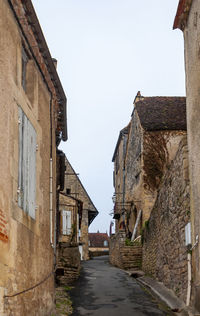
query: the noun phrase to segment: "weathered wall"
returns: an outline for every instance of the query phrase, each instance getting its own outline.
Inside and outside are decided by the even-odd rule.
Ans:
[[[77,200],[71,197],[61,193],[59,195],[59,207],[60,221],[59,238],[59,242],[57,246],[57,262],[55,276],[56,274],[56,283],[59,285],[67,285],[71,284],[79,277],[80,267],[80,255],[78,245],[79,240],[78,239],[78,226],[77,219],[78,209]],[[68,236],[63,234],[62,211],[64,210],[71,211],[71,232]]]
[[[49,315],[53,309],[54,301],[54,275],[50,274],[53,270],[53,250],[50,245],[49,220],[49,170],[50,148],[50,133],[49,110],[50,96],[43,79],[33,60],[34,70],[34,78],[29,78],[29,90],[31,85],[34,92],[31,96],[24,91],[21,85],[21,55],[22,43],[21,34],[9,6],[8,1],[0,0],[0,26],[1,30],[0,43],[0,88],[0,102],[1,106],[0,127],[0,164],[1,168],[0,189],[0,216],[1,220],[0,249],[0,282],[1,294],[11,295],[24,290],[36,284],[49,276],[45,282],[33,290],[18,296],[5,299],[3,307],[1,304],[1,316],[4,308],[5,315],[25,316],[30,315]],[[18,154],[19,150],[18,135],[18,105],[22,108],[36,130],[38,149],[36,153],[36,203],[37,207],[35,220],[26,214],[18,205]],[[53,143],[53,177],[55,180],[55,137]],[[56,192],[56,184],[54,180],[53,185],[53,191]],[[53,200],[53,208],[55,211],[55,194]]]
[[[80,255],[79,250],[77,245],[71,246],[70,246],[66,243],[59,243],[59,246],[57,252],[57,259],[58,257],[56,276],[56,283],[59,285],[69,285],[71,284],[78,279],[80,271]]]
[[[109,255],[109,248],[89,248],[89,257],[91,258],[100,256]]]
[[[156,199],[158,187],[167,167],[173,159],[177,151],[180,142],[186,133],[185,131],[145,131],[141,126],[137,112],[138,111],[134,111],[131,122],[130,133],[129,131],[128,141],[125,164],[126,171],[125,190],[125,201],[132,204],[126,205],[127,213],[126,219],[129,232],[132,233],[139,210],[142,209],[142,216],[141,225],[139,225],[138,232],[139,232],[141,228],[148,219],[151,213],[151,211]]]
[[[181,299],[186,300],[187,278],[187,250],[185,244],[185,226],[190,220],[190,207],[189,186],[188,163],[187,142],[185,137],[181,142],[176,156],[169,169],[162,180],[161,186],[154,206],[151,213],[149,220],[146,224],[143,234],[143,270],[165,284],[169,288],[173,290]]]
[[[115,213],[120,214],[122,214],[123,203],[125,200],[125,170],[124,168],[125,164],[125,160],[127,143],[127,139],[128,135],[121,130],[119,138],[118,141],[119,142],[114,162],[114,177],[115,197],[116,201],[115,202]],[[122,215],[120,218],[115,221],[115,231],[117,232],[121,227],[122,223],[124,219]]]
[[[155,202],[157,195],[157,191],[159,187],[162,178],[165,173],[171,162],[174,158],[176,154],[181,140],[186,135],[186,131],[148,131],[144,133],[143,142],[143,199],[142,205],[143,215],[143,225],[148,220]]]
[[[59,238],[59,242],[66,242],[71,243],[78,242],[78,225],[77,220],[78,210],[77,201],[70,197],[63,194],[59,194],[59,205],[60,223],[60,227],[59,232],[60,230]],[[63,227],[62,218],[62,211],[65,210],[71,211],[71,234],[69,235],[63,235],[62,232]]]
[[[193,0],[191,7],[187,24],[184,31],[185,47],[185,64],[186,74],[187,116],[188,143],[189,155],[190,182],[191,184],[191,212],[192,234],[193,243],[195,243],[195,236],[200,234],[200,177],[200,150],[199,152],[200,144],[200,119],[199,121],[200,113],[199,101],[200,81],[200,29],[200,2],[197,0]],[[200,295],[200,249],[198,246],[193,252],[192,262],[193,260],[193,277],[194,281],[193,284],[194,302],[196,307],[200,312],[200,303],[199,299]]]
[[[109,260],[111,264],[118,267],[126,270],[133,269],[141,269],[142,261],[142,247],[137,242],[135,245],[129,246],[125,246],[125,232],[123,232],[119,231],[117,234],[111,237],[109,245]]]

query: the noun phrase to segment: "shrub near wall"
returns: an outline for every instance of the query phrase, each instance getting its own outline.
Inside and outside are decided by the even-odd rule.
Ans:
[[[169,288],[173,290],[177,296],[184,300],[186,299],[187,281],[187,250],[185,244],[185,226],[190,220],[190,203],[189,190],[188,167],[187,141],[185,137],[180,144],[177,154],[169,169],[166,173],[163,179],[154,208],[153,209],[149,220],[143,232],[143,270],[165,284]]]

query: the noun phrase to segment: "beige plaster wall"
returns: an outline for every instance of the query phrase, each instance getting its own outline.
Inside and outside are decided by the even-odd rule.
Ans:
[[[187,117],[188,137],[189,159],[190,180],[191,186],[191,211],[192,233],[193,245],[195,242],[196,235],[200,235],[200,207],[199,209],[200,201],[200,134],[200,105],[199,107],[200,99],[200,1],[196,0],[193,0],[192,3],[187,24],[184,31],[185,49],[185,65],[186,73]],[[200,292],[200,248],[199,244],[193,251],[192,259],[193,263],[193,301],[196,307],[200,311],[200,304],[199,300]]]
[[[50,148],[50,134],[49,109],[50,95],[42,78],[34,62],[32,64],[34,75],[30,84],[34,92],[31,96],[22,89],[21,82],[21,50],[22,40],[20,32],[7,1],[0,0],[0,27],[1,31],[0,42],[0,105],[1,109],[0,122],[0,167],[1,171],[0,186],[0,286],[6,295],[11,295],[24,290],[36,284],[46,278],[53,270],[53,250],[50,244],[49,221],[49,170]],[[17,193],[18,185],[18,105],[22,108],[36,130],[38,149],[36,155],[36,216],[35,221],[18,207],[18,197]],[[33,290],[11,298],[4,299],[3,315],[25,316],[30,315],[49,315],[54,305],[54,278],[52,273],[44,283]],[[53,144],[53,178],[55,179],[56,168],[55,163],[55,138]],[[53,180],[53,191],[56,192],[56,184]],[[53,208],[55,211],[55,194],[53,200]]]

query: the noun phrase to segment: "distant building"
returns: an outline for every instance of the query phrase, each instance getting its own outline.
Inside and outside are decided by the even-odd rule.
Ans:
[[[81,255],[81,259],[84,260],[88,260],[89,258],[88,239],[88,228],[89,226],[98,214],[98,212],[78,176],[69,162],[67,158],[65,160],[66,171],[65,172],[65,183],[63,193],[76,199],[82,202],[82,212],[81,227],[79,233],[80,238],[79,241],[79,248]]]
[[[109,253],[109,238],[107,233],[100,233],[99,231],[96,233],[89,233],[89,249],[90,257],[99,256],[104,255]]]
[[[59,218],[57,222],[58,227],[57,228],[58,232],[57,255],[56,283],[59,285],[66,285],[71,284],[78,278],[80,270],[80,264],[79,241],[79,231],[81,228],[81,224],[83,203],[79,200],[64,193],[60,193],[59,200]]]
[[[114,186],[115,190],[114,195],[114,217],[116,220],[116,232],[124,229],[128,238],[132,236],[137,217],[141,216],[138,226],[138,232],[135,237],[139,234],[142,226],[149,218],[151,211],[156,199],[161,179],[170,163],[174,158],[178,149],[180,141],[186,133],[186,102],[185,97],[142,97],[139,91],[134,102],[134,108],[130,124],[120,132],[112,160],[114,163]]]
[[[110,237],[110,263],[126,269],[141,269],[142,261],[144,270],[157,278],[174,290],[174,286],[179,282],[181,288],[185,290],[186,279],[184,274],[187,268],[187,261],[184,240],[184,230],[180,228],[187,225],[189,220],[188,207],[189,196],[188,191],[189,185],[187,177],[187,162],[186,101],[185,97],[142,97],[139,91],[134,101],[134,108],[130,122],[126,128],[121,129],[112,160],[114,164],[114,186],[115,190],[113,198],[114,204],[114,214],[116,233]],[[180,227],[176,230],[177,234],[174,238],[177,244],[175,248],[170,239],[176,227]],[[182,263],[177,265],[181,270],[176,271],[176,263],[174,257],[175,252],[177,260],[185,259]],[[178,245],[180,249],[180,254],[175,251]],[[167,252],[165,246],[170,244],[170,248]],[[176,214],[177,218],[173,220],[173,214]],[[170,271],[170,267],[174,267],[174,271]],[[169,228],[170,235],[166,234]],[[170,223],[166,221],[170,218]],[[171,257],[167,255],[171,252]],[[171,187],[173,184],[173,192]],[[160,248],[161,242],[163,246]]]

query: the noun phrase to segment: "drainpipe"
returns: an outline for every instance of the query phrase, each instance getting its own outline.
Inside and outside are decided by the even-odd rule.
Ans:
[[[189,306],[190,302],[191,294],[191,289],[192,273],[192,265],[191,261],[192,257],[191,254],[193,249],[196,248],[199,242],[199,237],[197,234],[196,237],[195,243],[190,250],[190,251],[187,256],[188,266],[188,284],[187,291],[186,306]]]
[[[189,306],[190,302],[191,292],[191,273],[192,275],[191,270],[191,253],[189,253],[187,254],[188,268],[188,280],[187,295],[186,302],[186,306]]]
[[[51,93],[50,106],[50,180],[50,187],[49,196],[50,204],[49,208],[50,216],[50,243],[52,247],[54,247],[53,242],[53,166],[52,149],[52,98],[53,100],[52,95]]]
[[[53,217],[53,174],[52,176],[53,170],[53,160],[54,159],[50,158],[50,243],[53,248],[53,227],[52,223]]]

